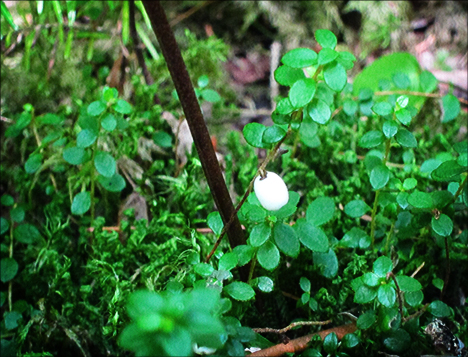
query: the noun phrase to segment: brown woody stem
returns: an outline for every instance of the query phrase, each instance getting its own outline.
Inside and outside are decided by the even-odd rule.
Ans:
[[[227,234],[232,248],[245,243],[245,238],[227,187],[224,180],[200,107],[178,45],[161,4],[159,1],[142,1],[149,17],[154,31],[158,40],[185,115],[209,186],[215,202],[225,225],[232,220],[227,230]],[[248,266],[246,271],[241,269],[242,280],[246,280],[248,275]]]

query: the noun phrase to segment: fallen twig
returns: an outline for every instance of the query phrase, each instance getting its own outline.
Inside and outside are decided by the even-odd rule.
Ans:
[[[324,325],[331,323],[331,320],[328,320],[324,321],[300,321],[292,323],[286,327],[282,329],[264,328],[253,328],[252,330],[257,333],[273,333],[280,334],[284,333],[297,326]]]
[[[270,357],[274,357],[281,356],[286,353],[293,353],[300,352],[306,349],[310,341],[315,335],[319,335],[323,339],[331,333],[335,333],[340,341],[346,334],[355,332],[357,328],[354,323],[348,324],[321,331],[291,340],[286,344],[282,343],[259,351],[253,353],[247,356],[257,357],[260,356]]]

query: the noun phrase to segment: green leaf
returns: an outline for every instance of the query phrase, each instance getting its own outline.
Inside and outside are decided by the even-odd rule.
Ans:
[[[344,88],[347,82],[347,76],[345,68],[341,64],[336,62],[333,62],[326,65],[324,69],[324,76],[325,82],[333,91],[340,92]]]
[[[385,306],[390,308],[391,307],[395,304],[396,298],[396,292],[394,288],[390,285],[388,284],[383,284],[385,285],[381,285],[378,289],[378,294],[377,294],[379,302]]]
[[[11,195],[5,194],[1,196],[0,201],[4,206],[10,206],[14,205],[15,202],[13,197]]]
[[[398,72],[393,75],[393,81],[396,87],[402,89],[407,89],[411,84],[411,82],[409,78],[405,73],[401,72]]]
[[[410,190],[416,187],[417,183],[417,180],[414,178],[408,178],[404,180],[403,184],[403,188],[406,190]]]
[[[398,97],[396,101],[397,107],[398,109],[405,108],[408,106],[409,101],[409,97],[405,95],[402,95]]]
[[[361,88],[359,92],[358,99],[360,102],[364,102],[371,101],[373,97],[374,93],[374,92],[372,89],[368,88]]]
[[[329,106],[323,100],[319,99],[315,99],[307,106],[308,113],[312,119],[316,122],[320,124],[326,124],[330,119],[331,115],[331,111]]]
[[[194,265],[194,269],[195,273],[196,273],[203,277],[207,277],[211,275],[213,273],[214,269],[210,264],[204,263],[196,263],[198,264]]]
[[[384,344],[390,351],[398,353],[402,352],[409,348],[411,342],[411,338],[409,334],[404,329],[398,328],[398,329],[390,331],[390,336],[384,339]]]
[[[390,172],[388,168],[384,165],[379,165],[375,167],[371,170],[370,177],[370,182],[373,188],[376,190],[380,189],[386,186],[389,180],[390,176]]]
[[[0,235],[4,234],[9,229],[10,225],[9,223],[5,218],[1,217],[0,218]]]
[[[300,286],[303,291],[309,293],[311,289],[311,285],[310,280],[304,277],[301,277],[300,280]]]
[[[282,128],[280,126],[274,125],[273,126],[267,127],[263,134],[262,140],[264,143],[271,144],[279,142],[286,135],[286,131]]]
[[[357,227],[353,227],[344,235],[340,242],[340,246],[352,248],[357,248],[359,247],[364,249],[368,247],[368,244],[370,244],[370,237],[361,229]]]
[[[433,206],[433,201],[431,195],[428,193],[416,190],[409,195],[407,200],[409,204],[416,208],[427,209],[431,209]]]
[[[261,246],[267,241],[271,234],[271,228],[267,223],[263,222],[253,227],[253,228],[250,234],[249,239],[250,244],[254,247],[259,247]]]
[[[16,240],[22,243],[27,244],[31,244],[36,242],[40,240],[41,236],[41,235],[37,228],[34,226],[30,224],[21,224],[16,227],[14,231],[14,236]]]
[[[417,290],[419,291],[410,292],[406,292],[405,295],[405,300],[410,306],[415,307],[419,306],[422,303],[424,296],[421,290]]]
[[[113,99],[118,97],[118,91],[116,88],[105,86],[102,91],[102,99],[107,102],[111,102]]]
[[[302,219],[299,219],[294,226],[300,241],[304,246],[313,251],[320,252],[327,252],[329,248],[329,244],[328,239],[325,233],[321,229]]]
[[[389,102],[378,102],[373,105],[372,109],[375,113],[379,115],[384,116],[391,114],[393,111],[393,109]]]
[[[101,126],[107,131],[111,132],[115,129],[117,125],[117,121],[114,115],[110,113],[103,118],[101,122]]]
[[[62,124],[62,123],[64,120],[64,118],[52,113],[47,113],[42,116],[40,116],[36,118],[36,122],[41,125],[57,125]]]
[[[84,149],[79,147],[72,147],[65,149],[63,152],[63,159],[67,162],[73,165],[78,165],[83,163],[86,159],[86,153]]]
[[[438,317],[447,317],[451,315],[452,313],[450,307],[443,302],[438,300],[435,301],[434,301],[428,306],[428,310],[433,316]]]
[[[258,148],[268,148],[266,147],[270,146],[262,141],[263,135],[266,129],[266,128],[263,124],[252,122],[254,123],[249,123],[243,127],[243,133],[246,141],[251,145]]]
[[[437,167],[431,174],[432,178],[437,181],[457,181],[460,174],[467,171],[467,168],[460,165],[458,163],[456,160],[450,160],[444,162]]]
[[[353,333],[349,333],[344,336],[341,341],[342,345],[346,348],[352,348],[358,345],[359,343],[360,342],[358,336]]]
[[[323,48],[318,54],[318,63],[319,65],[323,65],[335,60],[338,56],[338,52],[330,48]]]
[[[432,280],[432,283],[437,289],[442,290],[444,285],[444,281],[442,279],[438,278]]]
[[[91,200],[90,193],[86,191],[83,191],[76,195],[73,199],[71,207],[71,211],[72,213],[77,215],[81,215],[87,212],[90,208],[91,204]]]
[[[354,218],[357,218],[362,216],[367,212],[371,209],[370,208],[364,201],[360,200],[354,200],[345,205],[345,206],[344,210],[346,214]]]
[[[438,234],[444,237],[450,236],[453,230],[453,223],[451,219],[446,215],[445,214],[441,214],[439,218],[432,217],[431,224],[433,230]]]
[[[172,139],[171,135],[163,131],[156,131],[153,135],[153,140],[155,144],[164,148],[168,148],[172,147]]]
[[[297,205],[299,201],[300,197],[298,193],[294,191],[289,191],[289,199],[286,205],[285,205],[278,210],[276,211],[269,211],[276,217],[282,219],[286,218],[294,214],[297,209]]]
[[[291,257],[295,257],[299,254],[300,246],[295,230],[290,226],[286,224],[282,223],[276,223],[273,229],[273,236],[277,246],[283,253]]]
[[[297,81],[293,84],[289,92],[288,96],[292,106],[295,108],[300,108],[305,106],[311,101],[314,96],[316,89],[316,83],[313,79],[309,78],[305,78]]]
[[[201,91],[201,96],[204,100],[208,102],[215,103],[219,102],[221,99],[220,95],[214,90],[212,89],[205,89]]]
[[[10,312],[6,312],[4,316],[4,321],[6,330],[11,330],[17,328],[18,326],[18,322],[22,317],[21,313],[20,313],[16,311],[12,311]],[[3,350],[3,342],[2,344],[2,352]],[[4,341],[3,338],[2,341]],[[3,0],[2,3],[3,5]]]
[[[354,298],[354,302],[361,304],[369,303],[370,302],[376,298],[377,294],[377,289],[363,285],[356,290],[356,292]]]
[[[363,281],[367,286],[374,287],[378,286],[380,284],[380,280],[379,276],[374,273],[370,272],[368,272],[363,275]]]
[[[272,113],[271,117],[274,124],[281,125],[288,124],[290,123],[292,118],[291,117],[290,115],[286,115],[278,113],[276,110]]]
[[[384,138],[381,131],[373,130],[374,131],[369,131],[364,134],[359,141],[358,145],[363,148],[370,148],[375,147],[379,145],[383,142]]]
[[[373,269],[374,273],[378,275],[380,277],[386,277],[387,273],[391,272],[393,269],[393,264],[390,258],[389,258],[385,256],[382,256],[378,258],[378,259],[374,261],[373,265]]]
[[[101,151],[98,151],[95,156],[94,160],[94,164],[97,171],[102,175],[109,178],[113,176],[115,174],[116,170],[116,164],[115,160],[109,153]]]
[[[458,99],[452,94],[447,94],[442,98],[443,112],[443,117],[442,122],[445,123],[450,121],[456,118],[460,112],[460,103]]]
[[[293,107],[289,98],[282,98],[278,103],[275,111],[279,114],[284,115],[286,115],[291,113],[294,111],[294,107]]]
[[[209,83],[209,77],[206,75],[202,75],[198,78],[197,83],[198,87],[202,88],[206,87]]]
[[[132,111],[132,107],[129,103],[122,99],[120,99],[112,106],[115,111],[122,114],[130,114]]]
[[[10,210],[10,216],[13,222],[21,223],[24,219],[25,215],[25,212],[23,208],[18,206]]]
[[[398,131],[399,127],[398,124],[393,121],[389,120],[384,122],[382,130],[386,138],[390,138],[394,136]]]
[[[324,350],[329,354],[331,354],[337,349],[338,343],[338,338],[335,332],[333,332],[329,334],[324,338],[323,345]]]
[[[303,68],[312,66],[317,63],[317,54],[313,50],[306,48],[296,48],[286,53],[282,58],[282,63],[292,68]]]
[[[302,142],[307,146],[311,147],[315,147],[314,144],[316,142],[318,129],[318,125],[309,118],[305,117],[303,121],[299,130],[300,137]]]
[[[412,148],[417,147],[417,142],[413,134],[407,130],[403,128],[400,128],[397,133],[395,138],[398,143],[404,147],[407,147]]]
[[[254,253],[254,249],[250,246],[246,245],[237,245],[233,250],[233,252],[237,254],[238,258],[238,267],[246,265],[250,260],[251,260]]]
[[[422,289],[422,285],[416,279],[403,275],[399,275],[401,276],[396,276],[396,279],[398,283],[398,285],[401,291],[408,292],[414,292],[419,291]]]
[[[1,267],[0,272],[0,280],[4,283],[5,283],[13,279],[16,275],[18,271],[18,264],[14,258],[2,258],[0,262]]]
[[[437,87],[438,81],[434,75],[429,71],[428,70],[424,70],[420,75],[420,79],[421,91],[425,93],[430,93],[434,91]]]
[[[34,154],[29,157],[25,164],[25,169],[26,173],[31,174],[37,171],[41,167],[43,158],[42,154]]]
[[[257,258],[260,265],[267,270],[273,270],[278,266],[280,257],[278,249],[271,241],[268,241],[260,247],[257,253]]]
[[[268,277],[264,276],[262,276],[258,278],[258,282],[257,285],[260,291],[267,293],[273,291],[274,285],[274,283],[272,279]]]
[[[377,318],[375,313],[374,310],[369,310],[364,313],[365,314],[360,315],[357,321],[357,327],[362,330],[368,329],[369,328],[376,322]]]
[[[313,253],[313,260],[315,265],[319,267],[322,275],[327,278],[331,278],[335,277],[338,271],[338,260],[334,251],[330,248],[327,253],[323,253],[315,251]]]
[[[106,109],[107,108],[106,103],[101,100],[97,100],[99,101],[95,101],[88,105],[87,110],[88,115],[97,116],[104,112]]]
[[[237,266],[238,260],[237,254],[233,252],[230,252],[225,254],[221,257],[219,261],[218,268],[220,270],[224,270],[228,271],[231,270]]]
[[[315,31],[315,38],[318,43],[324,48],[336,49],[335,48],[337,43],[337,39],[335,35],[330,31],[325,29],[320,29]]]
[[[356,112],[358,107],[358,103],[356,101],[350,100],[346,100],[343,104],[343,109],[345,113],[349,116],[354,116],[354,115]]]
[[[78,133],[77,138],[77,147],[84,148],[91,146],[96,140],[97,139],[97,135],[94,131],[87,129],[83,129]]]
[[[234,282],[224,287],[223,291],[227,293],[229,295],[236,300],[242,301],[246,301],[252,299],[255,295],[255,293],[251,286],[243,282]]]
[[[316,226],[322,225],[326,223],[332,219],[335,211],[335,205],[333,199],[325,196],[326,197],[320,197],[316,199],[309,205],[307,209],[306,214],[307,221],[311,223]]]
[[[98,177],[98,181],[107,191],[112,192],[120,192],[126,187],[126,183],[124,179],[120,174],[116,173],[111,177],[109,179],[108,177],[100,176]]]
[[[282,85],[287,86],[291,86],[297,81],[301,79],[304,79],[305,77],[303,70],[298,68],[292,68],[288,66],[284,65],[277,68],[274,73],[274,77],[277,82]]]
[[[217,211],[210,213],[207,218],[207,222],[208,226],[213,232],[216,236],[219,236],[224,226],[220,213]]]
[[[412,118],[410,113],[408,109],[403,108],[398,110],[395,113],[396,117],[400,122],[402,124],[408,126],[411,122]]]

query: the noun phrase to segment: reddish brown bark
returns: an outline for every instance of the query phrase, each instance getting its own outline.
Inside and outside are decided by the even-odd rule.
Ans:
[[[351,322],[351,324],[344,325],[329,329],[321,331],[291,340],[286,344],[279,344],[256,352],[247,356],[252,357],[260,357],[258,356],[272,357],[281,356],[286,353],[291,353],[300,352],[306,349],[309,342],[313,336],[318,335],[323,339],[329,334],[333,332],[337,335],[338,339],[340,340],[347,334],[355,332],[357,328],[355,324]]]

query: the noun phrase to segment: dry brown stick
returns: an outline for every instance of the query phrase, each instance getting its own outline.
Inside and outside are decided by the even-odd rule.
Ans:
[[[306,349],[310,341],[314,336],[319,335],[323,339],[331,333],[335,333],[340,341],[346,335],[355,332],[357,328],[354,323],[348,324],[325,330],[304,336],[291,340],[286,344],[282,343],[253,353],[247,356],[256,357],[263,356],[268,357],[272,357],[281,356],[286,353],[293,353],[300,352]]]
[[[327,320],[325,321],[300,321],[292,323],[286,327],[281,329],[265,328],[253,328],[252,330],[257,333],[271,333],[282,334],[297,326],[309,326],[324,325],[328,324],[332,322],[332,320]]]
[[[231,248],[244,244],[246,240],[238,218],[231,198],[219,165],[204,118],[184,61],[172,30],[160,1],[142,1],[158,40],[181,104],[190,129],[199,158],[212,195],[225,225],[232,220],[227,233]],[[250,267],[246,266],[240,269],[241,277],[243,281],[247,280]]]

